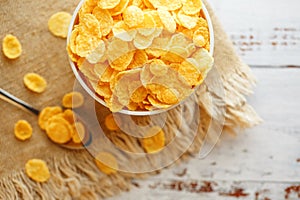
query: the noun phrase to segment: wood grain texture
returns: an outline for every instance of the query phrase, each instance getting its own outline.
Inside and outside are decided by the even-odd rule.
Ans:
[[[300,29],[299,0],[288,0],[284,1],[276,0],[254,0],[250,1],[230,0],[223,1],[217,0],[210,0],[211,3],[217,15],[220,19],[226,31],[232,40],[239,54],[247,64],[254,65],[273,66],[300,65],[300,58],[299,54],[300,48]]]
[[[135,188],[131,193],[125,193],[121,196],[113,199],[131,199],[135,196],[141,196],[145,194],[145,199],[153,200],[158,198],[163,199],[188,199],[236,199],[236,198],[220,194],[232,192],[236,188],[241,188],[249,195],[240,197],[240,199],[261,199],[284,200],[286,194],[285,189],[291,186],[300,186],[300,163],[298,159],[300,158],[300,126],[299,122],[300,114],[300,92],[299,78],[300,74],[300,69],[257,68],[253,69],[254,73],[258,78],[258,86],[253,96],[249,97],[249,101],[263,118],[265,122],[259,126],[247,131],[240,132],[237,136],[223,135],[220,143],[206,159],[200,160],[196,158],[169,171],[165,171],[161,174],[148,180],[136,181],[140,187]],[[210,181],[215,182],[214,191],[209,193],[201,192],[197,193],[192,191],[191,186],[185,186],[193,182]],[[295,192],[286,199],[298,199],[298,193]],[[204,183],[198,183],[198,190]],[[262,193],[256,198],[256,192]],[[173,182],[175,189],[170,188]],[[166,188],[164,185],[170,185]]]

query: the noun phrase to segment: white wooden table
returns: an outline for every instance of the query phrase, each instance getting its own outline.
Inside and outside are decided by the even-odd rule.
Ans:
[[[228,200],[235,199],[268,200],[300,199],[300,15],[300,0],[254,0],[250,1],[232,0],[211,0],[212,5],[236,47],[236,49],[246,63],[250,65],[258,79],[258,83],[254,95],[248,98],[249,102],[257,111],[264,120],[264,123],[252,129],[240,133],[235,137],[227,135],[222,135],[221,142],[207,158],[203,160],[195,159],[172,169],[163,171],[160,175],[154,176],[146,180],[136,180],[136,187],[129,192],[111,199],[116,199],[165,200],[181,199]]]

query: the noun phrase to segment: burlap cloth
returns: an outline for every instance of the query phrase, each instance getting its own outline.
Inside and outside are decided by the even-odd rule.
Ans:
[[[108,176],[100,172],[96,167],[92,156],[86,151],[72,151],[64,149],[50,142],[37,125],[37,117],[21,110],[1,100],[0,107],[1,135],[0,140],[0,199],[100,199],[104,197],[115,195],[120,192],[129,190],[132,178],[142,177],[146,174],[133,174],[121,172],[115,175]],[[68,62],[67,55],[65,50],[66,40],[54,37],[48,30],[47,23],[50,16],[57,11],[66,11],[72,13],[79,1],[62,1],[0,0],[0,20],[1,24],[0,37],[2,38],[9,33],[16,35],[21,41],[23,48],[23,55],[18,60],[8,60],[0,53],[0,87],[39,108],[52,105],[60,105],[62,96],[73,89],[75,79]],[[221,26],[217,18],[207,3],[206,4],[213,22],[215,35],[215,65],[222,79],[225,90],[225,96],[223,100],[226,104],[226,115],[225,130],[232,132],[238,127],[246,128],[258,124],[260,119],[252,108],[247,104],[244,96],[251,93],[255,80],[248,66],[244,64],[236,54],[232,45]],[[172,130],[177,129],[177,124],[188,124],[193,117],[192,112],[197,105],[201,109],[201,124],[197,127],[199,132],[193,144],[181,159],[190,157],[199,151],[209,123],[215,112],[209,109],[206,104],[206,98],[207,88],[201,87],[197,92],[198,105],[191,100],[186,101],[183,105],[187,111],[178,123],[179,114],[177,107],[169,112],[170,121],[166,126],[167,135],[172,135]],[[46,160],[51,172],[51,178],[47,183],[38,184],[30,180],[24,173],[24,166],[27,160],[33,158],[40,158]],[[23,77],[26,72],[35,72],[44,76],[49,84],[47,90],[41,94],[35,94],[24,88]],[[18,119],[26,119],[32,124],[34,132],[32,138],[28,141],[22,142],[15,139],[13,132],[14,124]],[[120,146],[133,152],[142,150],[137,140],[119,132],[108,133],[109,138]],[[100,111],[98,116],[101,123],[108,110],[99,105],[97,107]],[[145,159],[135,165],[144,165],[155,161]],[[180,129],[183,135],[188,135],[190,126]],[[179,142],[175,151],[185,145]]]

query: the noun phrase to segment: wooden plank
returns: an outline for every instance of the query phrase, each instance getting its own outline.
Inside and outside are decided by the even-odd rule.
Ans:
[[[300,28],[299,1],[295,0],[279,1],[281,0],[254,0],[250,1],[230,0],[222,1],[216,0],[209,1],[212,5],[223,25],[236,47],[237,52],[241,55],[243,59],[247,64],[254,65],[262,65],[266,66],[271,65],[279,66],[286,65],[300,65],[300,58],[299,54],[300,48]]]
[[[120,196],[109,198],[109,200],[115,200],[119,199],[126,200],[131,200],[137,197],[141,199],[147,199],[172,200],[176,199],[183,200],[187,199],[190,200],[232,200],[236,199],[247,200],[273,200],[282,199],[295,200],[299,198],[298,196],[300,188],[300,185],[288,183],[265,182],[260,182],[218,181],[200,181],[189,179],[176,178],[176,179],[153,179],[140,182],[134,182],[134,186],[132,189],[131,193],[125,193]]]
[[[196,158],[165,171],[158,175],[145,180],[135,180],[140,187],[135,188],[132,192],[124,194],[119,199],[131,199],[135,196],[140,196],[145,195],[143,199],[200,199],[230,199],[234,199],[227,196],[221,195],[222,191],[232,191],[233,188],[243,188],[248,195],[240,198],[243,199],[255,199],[255,193],[261,191],[266,191],[258,199],[284,199],[285,194],[285,189],[293,185],[296,186],[300,185],[300,126],[299,122],[300,114],[300,87],[299,83],[300,69],[278,68],[256,68],[252,70],[258,78],[258,84],[254,95],[248,98],[250,103],[255,108],[265,121],[264,123],[250,130],[242,131],[235,137],[230,135],[223,135],[221,142],[207,158],[200,160]],[[199,182],[204,180],[216,182],[215,192],[198,194],[191,191],[190,186],[179,186],[177,182],[184,181],[183,185],[188,184],[193,181]],[[163,186],[175,182],[180,189],[171,190]],[[296,192],[288,199],[298,199]]]

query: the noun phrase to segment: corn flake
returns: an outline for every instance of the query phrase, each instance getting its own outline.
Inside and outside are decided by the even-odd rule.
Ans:
[[[74,123],[76,119],[74,112],[70,109],[66,109],[66,111],[65,109],[62,115],[63,118],[71,124],[75,124]]]
[[[182,62],[181,66],[178,71],[181,76],[183,76],[187,83],[192,86],[197,85],[198,81],[199,83],[199,78],[202,78],[200,70],[199,71],[196,65],[196,62],[191,59],[187,59],[186,61]]]
[[[3,40],[2,45],[3,52],[6,57],[10,59],[14,59],[18,58],[21,54],[22,52],[22,48],[21,44],[18,39],[18,38],[10,34],[9,34],[5,36]]]
[[[181,0],[149,0],[150,3],[157,9],[161,9],[165,10],[172,11],[179,9],[182,5]]]
[[[106,126],[108,130],[113,131],[119,130],[120,128],[118,124],[117,125],[117,121],[119,124],[121,121],[118,117],[117,115],[113,115],[112,113],[108,115],[105,118],[105,126]],[[115,119],[116,117],[116,121]]]
[[[49,170],[45,161],[38,159],[30,159],[32,160],[28,160],[25,165],[25,171],[28,177],[29,177],[33,180],[37,182],[45,182],[50,178],[50,174]]]
[[[200,47],[204,47],[208,42],[209,44],[209,31],[207,27],[201,27],[197,29],[194,33],[193,38],[193,42],[194,42],[196,46]]]
[[[129,28],[125,23],[124,21],[120,21],[116,23],[115,23],[112,29],[112,31],[114,35],[114,37],[119,38],[120,40],[128,42],[128,41],[132,41],[135,36],[137,32],[137,30],[133,29],[134,30],[129,30]]]
[[[127,68],[132,61],[134,55],[134,51],[131,51],[127,53],[123,55],[122,55],[118,58],[114,60],[111,63],[110,61],[110,66],[114,69],[118,71],[122,71],[126,69],[127,69]]]
[[[110,9],[114,8],[118,5],[120,4],[120,0],[100,0],[97,5],[101,8],[104,9]]]
[[[124,22],[125,22],[127,26],[131,28],[134,27],[138,26],[140,24],[144,21],[144,14],[142,10],[139,7],[135,6],[131,5],[133,6],[128,6],[123,13]]]
[[[109,9],[110,14],[113,16],[119,15],[119,14],[123,13],[123,12],[126,8],[129,2],[129,0],[120,0],[120,3],[115,7],[111,9]]]
[[[97,47],[94,49],[93,50],[90,54],[86,57],[89,62],[89,63],[94,64],[95,64],[102,61],[106,59],[105,56],[106,48],[105,44],[103,40],[100,40]]]
[[[54,116],[53,116],[49,119],[48,120],[46,124],[46,132],[48,137],[54,142],[59,144],[63,144],[71,140],[74,133],[73,132],[73,128],[71,124],[61,116],[60,115],[56,115]]]
[[[198,17],[197,16],[193,16],[185,15],[184,13],[180,12],[177,14],[177,18],[182,26],[188,29],[192,29],[192,28],[196,27],[198,19]]]
[[[32,128],[30,124],[25,120],[19,120],[15,125],[14,129],[14,133],[16,138],[23,141],[29,139],[32,135]]]
[[[141,34],[137,34],[135,38],[134,39],[133,43],[136,48],[142,50],[147,49],[150,45],[151,47],[152,42],[154,38],[151,36],[145,36]],[[142,29],[145,30],[147,29]],[[140,28],[139,30],[141,30]]]
[[[182,7],[182,11],[186,14],[189,15],[198,14],[202,8],[202,4],[201,0],[181,0],[183,5]]]
[[[176,23],[173,18],[169,11],[158,9],[157,12],[159,17],[161,21],[164,26],[165,29],[171,33],[174,33],[176,30]]]
[[[35,73],[28,73],[24,76],[23,81],[25,86],[30,90],[37,93],[41,93],[44,92],[47,86],[47,83],[45,79],[41,76]]]
[[[143,50],[136,50],[134,54],[134,56],[132,60],[132,61],[128,67],[128,69],[130,69],[139,68],[144,66],[144,64],[146,64],[148,60],[148,57],[145,51]]]
[[[93,11],[93,15],[96,17],[100,24],[100,28],[102,35],[102,36],[106,36],[111,32],[113,25],[113,19],[108,10],[104,10],[99,7],[95,7]]]
[[[73,91],[75,92],[72,92],[65,94],[62,100],[62,105],[66,108],[77,108],[82,106],[84,102],[84,98],[82,94],[79,92]]]
[[[74,143],[78,143],[77,144],[82,142],[85,136],[85,126],[80,122],[75,122],[73,125],[73,131],[72,140]]]
[[[152,37],[152,35],[155,31],[157,28],[156,29],[156,24],[155,20],[152,15],[146,12],[144,12],[143,22],[142,22],[140,26],[137,26],[138,29],[137,30],[140,35],[145,36],[149,36],[150,38],[150,34]]]
[[[50,18],[48,22],[48,27],[51,33],[56,36],[64,38],[66,38],[68,33],[68,29],[72,16],[72,15],[66,12],[58,12],[54,14],[50,17]]]
[[[179,102],[179,93],[176,89],[170,88],[166,88],[166,89],[162,91],[158,96],[157,94],[157,98],[162,102],[168,104],[175,104]]]
[[[165,145],[165,135],[163,131],[160,127],[156,126],[150,128],[144,137],[141,142],[142,146],[148,154],[149,153],[155,153],[163,149]]]
[[[168,70],[168,66],[161,60],[157,59],[156,59],[152,60],[152,61],[150,65],[150,69],[151,73],[155,76],[162,76],[166,74],[167,74]]]
[[[47,123],[47,122],[51,117],[56,115],[62,113],[62,108],[58,106],[53,106],[55,107],[45,107],[40,113],[38,119],[38,123],[41,129],[44,130],[45,130]]]
[[[107,152],[99,152],[95,158],[95,162],[100,171],[101,171],[106,174],[109,175],[117,173],[118,167],[119,169],[117,159],[111,154]]]

